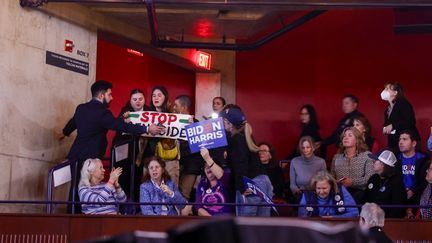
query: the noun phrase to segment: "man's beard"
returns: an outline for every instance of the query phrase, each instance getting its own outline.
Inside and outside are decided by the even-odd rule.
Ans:
[[[107,102],[105,98],[104,98],[102,103],[107,109],[109,107],[109,103]]]

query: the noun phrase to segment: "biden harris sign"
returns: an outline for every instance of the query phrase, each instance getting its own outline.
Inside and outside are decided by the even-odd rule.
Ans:
[[[208,149],[222,147],[227,145],[227,141],[224,127],[222,118],[218,118],[216,119],[207,120],[187,125],[185,126],[187,138],[191,152],[191,153],[195,153],[199,151],[202,146]]]

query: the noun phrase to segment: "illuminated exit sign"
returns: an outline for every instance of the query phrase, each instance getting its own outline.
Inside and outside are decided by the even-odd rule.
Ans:
[[[197,66],[202,67],[209,70],[211,69],[211,54],[209,53],[198,51],[196,55],[196,64]]]

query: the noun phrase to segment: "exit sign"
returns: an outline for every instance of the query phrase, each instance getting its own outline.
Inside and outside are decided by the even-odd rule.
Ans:
[[[209,70],[211,69],[211,54],[204,52],[198,51],[196,55],[196,65],[200,67],[202,67]]]

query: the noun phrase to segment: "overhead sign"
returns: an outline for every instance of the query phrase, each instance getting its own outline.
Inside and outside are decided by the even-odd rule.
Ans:
[[[198,51],[196,55],[196,65],[200,67],[202,67],[209,70],[211,69],[211,54],[206,52]]]
[[[189,124],[189,119],[193,116],[189,115],[170,113],[164,113],[152,111],[143,111],[139,112],[130,112],[130,121],[134,124],[140,124],[148,127],[152,124],[157,124],[166,128],[164,133],[159,134],[154,136],[147,133],[143,134],[143,136],[158,137],[187,140],[185,130],[185,126]]]
[[[54,52],[46,51],[46,64],[52,65],[61,68],[68,70],[86,75],[90,74],[89,73],[89,64],[88,62],[84,62],[73,58],[55,53]]]
[[[186,127],[186,133],[189,146],[191,153],[195,153],[199,151],[202,146],[208,149],[222,147],[227,145],[227,141],[224,127],[222,118],[218,118],[216,119],[206,120],[188,125]]]

